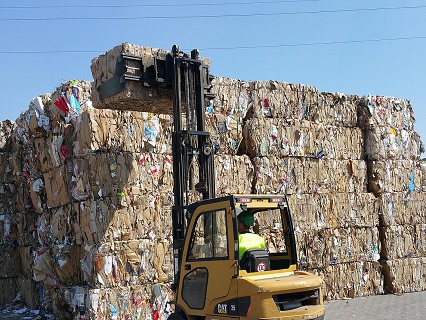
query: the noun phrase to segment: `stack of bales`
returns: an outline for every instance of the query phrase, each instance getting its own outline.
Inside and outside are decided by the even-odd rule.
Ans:
[[[145,59],[165,55],[165,51],[123,43],[91,61],[94,82],[70,81],[57,88],[54,93],[37,96],[14,124],[3,122],[0,131],[0,260],[4,266],[0,279],[0,303],[7,303],[20,291],[28,306],[46,308],[62,319],[73,314],[90,318],[168,318],[171,293],[168,283],[173,278],[171,212],[173,189],[171,135],[174,120],[169,115],[172,108],[171,94],[145,88],[129,80],[118,94],[104,99],[101,85],[117,76],[117,62],[121,54],[135,55]],[[215,148],[215,179],[217,195],[244,193],[288,193],[293,217],[300,263],[324,278],[324,293],[330,298],[377,294],[383,291],[382,268],[388,288],[395,291],[410,291],[423,289],[424,232],[425,228],[424,193],[420,192],[421,166],[418,162],[420,141],[412,126],[414,120],[411,107],[404,100],[385,110],[377,97],[363,101],[356,96],[333,93],[320,93],[313,87],[268,81],[248,82],[218,77],[213,80],[212,92],[217,95],[206,109],[205,122]],[[381,267],[379,257],[386,263]],[[132,64],[128,71],[135,72]]]
[[[253,105],[244,129],[244,151],[252,157],[255,167],[254,193],[290,193],[289,200],[297,238],[298,258],[310,270],[321,275],[325,283],[325,294],[330,298],[370,295],[381,292],[381,269],[378,261],[380,249],[377,208],[373,194],[367,192],[367,168],[363,151],[363,132],[357,125],[356,113],[359,97],[333,93],[320,93],[313,87],[268,81],[252,83]]]
[[[171,207],[173,200],[171,141],[172,121],[170,116],[145,112],[104,109],[98,110],[91,107],[91,83],[84,81],[69,81],[50,94],[36,97],[28,109],[17,121],[17,128],[10,134],[15,148],[7,159],[15,166],[7,170],[20,178],[19,190],[23,191],[17,200],[17,210],[10,209],[12,216],[22,218],[30,227],[31,243],[17,241],[17,252],[23,252],[20,264],[28,273],[25,277],[39,286],[24,289],[35,296],[35,306],[48,307],[59,318],[65,318],[67,313],[80,312],[92,318],[96,316],[126,318],[132,315],[138,318],[156,316],[166,318],[169,312],[170,289],[167,284],[173,277],[171,258]],[[212,108],[206,118],[207,127],[211,131],[217,153],[215,158],[217,194],[250,193],[253,177],[253,166],[248,156],[235,155],[242,138],[242,112],[231,114],[223,111],[239,89],[239,84],[225,82],[221,90],[222,100],[212,101]],[[18,276],[20,270],[11,268],[10,278]]]
[[[155,282],[168,280],[172,275],[171,264],[163,261],[171,257],[166,254],[171,237],[169,204],[172,187],[170,145],[171,122],[169,117],[144,113],[93,109],[91,105],[91,83],[87,81],[70,81],[58,88],[52,94],[42,95],[33,100],[28,110],[21,115],[9,137],[10,151],[2,155],[2,190],[14,184],[15,194],[10,205],[3,203],[7,197],[2,197],[2,244],[8,245],[7,250],[2,250],[2,258],[11,260],[12,254],[18,258],[4,264],[9,267],[3,271],[10,278],[18,278],[12,283],[16,292],[8,291],[13,300],[17,291],[23,292],[26,304],[34,308],[45,308],[53,312],[58,319],[63,319],[76,312],[93,318],[97,316],[126,318],[130,315],[152,314],[158,308],[163,314],[169,300],[169,288],[157,286],[158,296],[153,297],[153,286]]]
[[[359,109],[359,125],[364,129],[366,145],[366,157],[368,161],[368,172],[369,190],[378,197],[380,217],[380,229],[382,245],[381,257],[384,271],[386,288],[392,292],[406,292],[426,290],[425,268],[426,256],[426,220],[424,211],[426,196],[422,189],[422,172],[419,160],[423,146],[418,135],[414,130],[414,113],[409,100],[378,96],[368,96],[361,103]]]
[[[15,195],[17,191],[17,183],[19,179],[14,173],[11,167],[13,160],[11,157],[11,144],[9,138],[14,126],[13,122],[7,120],[0,123],[0,263],[1,267],[0,278],[0,304],[8,303],[13,300],[19,288],[19,276],[21,271],[20,264],[20,254],[18,248],[19,218],[14,215],[15,211]]]

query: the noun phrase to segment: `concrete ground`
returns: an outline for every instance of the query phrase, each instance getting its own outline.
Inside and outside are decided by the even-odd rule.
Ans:
[[[426,319],[426,291],[412,293],[407,293],[403,295],[392,295],[374,296],[362,298],[357,298],[350,300],[336,300],[325,303],[325,319],[328,320],[354,319],[361,320],[382,320],[399,319],[422,320]]]
[[[426,319],[426,291],[423,292],[409,293],[402,295],[392,295],[374,296],[362,298],[357,298],[349,300],[337,300],[325,302],[325,320],[346,320],[350,319],[363,320],[388,320],[399,319],[422,320]],[[5,314],[0,312],[0,319],[18,320],[31,319],[45,319],[44,317],[28,314],[24,314],[20,315],[12,313]]]

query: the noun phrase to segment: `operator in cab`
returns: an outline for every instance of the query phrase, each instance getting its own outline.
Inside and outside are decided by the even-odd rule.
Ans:
[[[239,258],[241,259],[246,251],[250,249],[260,249],[265,248],[265,241],[263,237],[252,232],[251,232],[250,228],[254,226],[254,218],[253,214],[247,211],[242,211],[237,217],[238,221],[239,243]]]

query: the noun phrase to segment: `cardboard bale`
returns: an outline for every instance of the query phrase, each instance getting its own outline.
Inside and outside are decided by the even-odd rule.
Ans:
[[[216,155],[214,159],[215,173],[216,194],[251,194],[254,175],[254,168],[248,156],[234,156],[225,154],[223,155]]]
[[[156,238],[153,233],[149,237],[144,239],[123,241],[105,242],[88,252],[81,261],[81,265],[86,280],[94,285],[98,288],[109,288],[130,285],[136,285],[156,281],[164,282],[173,278],[173,273],[171,253],[169,249],[170,237],[166,238]]]
[[[89,156],[89,165],[90,171],[89,180],[92,194],[96,198],[100,197],[123,196],[155,193],[161,190],[166,193],[172,191],[172,157],[166,154],[146,153],[100,153]],[[82,169],[88,165],[86,164],[81,167]]]
[[[309,193],[343,193],[353,192],[362,193],[366,192],[366,168],[364,160],[334,160],[291,157],[278,158],[273,156],[267,157],[257,157],[253,159],[255,170],[255,189],[257,193],[284,193],[289,194],[296,193],[300,194]]]
[[[42,173],[48,172],[58,167],[64,163],[64,158],[60,151],[62,144],[62,140],[55,137],[52,137],[49,141],[43,137],[35,139],[34,144],[36,155],[38,156],[38,160],[40,164],[40,168]]]
[[[17,290],[21,295],[22,300],[26,306],[32,310],[36,310],[39,309],[40,303],[39,299],[40,293],[40,285],[31,277],[20,277],[16,279],[17,285]]]
[[[424,148],[423,144],[418,133],[412,130],[410,131],[402,129],[398,130],[392,127],[374,127],[365,130],[365,155],[370,160],[385,160],[389,159],[396,160],[404,159],[415,160],[419,160]]]
[[[371,228],[343,228],[325,229],[306,231],[300,231],[296,232],[297,240],[297,247],[299,259],[307,262],[310,268],[325,268],[330,265],[360,261],[378,261],[380,257],[380,248],[379,231],[376,226]]]
[[[418,224],[414,225],[398,225],[385,227],[381,228],[381,237],[383,245],[382,250],[382,257],[387,260],[392,260],[404,258],[425,257],[426,255],[426,224]]]
[[[49,247],[39,247],[33,251],[33,277],[35,281],[54,286],[58,284],[67,285],[80,285],[82,282],[82,273],[80,267],[80,260],[82,259],[83,255],[81,246],[75,245],[54,245]]]
[[[390,226],[405,225],[411,225],[426,224],[426,213],[424,209],[426,206],[426,192],[393,192],[391,193],[383,193],[378,197],[379,206],[379,210],[381,225],[386,227]]]
[[[410,191],[412,192],[421,190],[422,173],[418,162],[411,160],[389,160],[385,161],[372,161],[367,163],[368,177],[368,190],[377,196],[383,193],[402,192]]]
[[[46,191],[47,197],[47,207],[52,208],[62,206],[70,202],[68,187],[68,180],[67,176],[68,172],[64,166],[61,166],[49,172],[43,174],[44,178],[44,183]]]
[[[88,286],[76,286],[72,287],[58,286],[54,289],[48,288],[46,294],[50,296],[53,303],[52,309],[55,319],[66,319],[75,316],[80,318],[95,319],[99,318],[106,319],[115,319],[120,320],[132,318],[132,319],[139,320],[155,318],[161,320],[166,320],[172,311],[170,307],[170,302],[174,297],[169,285],[165,284],[159,284],[146,283],[133,286],[123,286],[105,289],[92,288]]]
[[[415,118],[413,109],[409,100],[384,96],[376,96],[370,95],[362,98],[358,106],[358,124],[361,128],[384,127],[391,127],[395,129],[402,129],[412,131],[414,127]]]
[[[426,280],[425,276],[426,272],[426,257],[421,257],[419,258],[408,258],[388,260],[383,262],[383,270],[385,285],[388,292],[401,294],[409,292],[426,291]]]
[[[5,121],[0,121],[0,151],[3,149],[5,149],[7,143],[11,136],[11,133],[13,129],[15,124],[13,121],[9,120],[3,120]]]
[[[118,150],[126,152],[143,152],[164,153],[171,154],[171,138],[172,124],[171,117],[167,115],[139,112],[108,110],[99,110],[93,109],[81,114],[76,121],[76,139],[74,143],[74,152],[78,155],[83,156],[92,152],[100,150],[105,151],[113,150]]]
[[[138,81],[126,81],[119,92],[109,97],[103,92],[102,85],[107,86],[111,83],[119,83],[120,78],[124,73],[139,76],[143,75],[133,69],[141,66],[139,61],[131,62],[121,70],[118,64],[120,58],[122,54],[137,56],[142,58],[146,68],[149,67],[153,61],[149,62],[149,60],[155,57],[165,57],[169,51],[164,50],[139,46],[127,43],[115,47],[104,54],[92,59],[91,68],[92,74],[94,78],[92,96],[93,104],[96,108],[103,109],[111,109],[132,110],[145,111],[159,113],[171,114],[173,105],[172,94],[170,90],[161,90],[144,87]]]
[[[241,115],[237,114],[226,116],[219,114],[207,114],[205,117],[205,130],[210,133],[210,138],[212,142],[214,149],[215,153],[223,154],[236,155],[238,151],[243,138],[243,126],[242,128],[243,120]]]
[[[323,289],[327,300],[360,297],[365,297],[373,295],[383,294],[384,290],[384,282],[381,273],[381,267],[380,262],[362,261],[331,265],[323,269],[312,269],[310,271],[321,276],[324,281]]]
[[[65,123],[69,123],[76,120],[80,114],[92,108],[91,95],[91,82],[86,80],[71,80],[63,83],[58,87],[49,95],[47,100],[44,104],[44,110],[51,120],[53,132],[57,131],[58,126],[62,126],[65,119]]]
[[[421,189],[422,191],[426,191],[426,160],[424,159],[423,159],[419,161],[419,165],[422,177],[421,180]]]
[[[17,278],[0,278],[0,305],[6,305],[11,303],[15,298],[18,292],[17,282]]]
[[[242,80],[223,77],[215,77],[212,81],[212,87],[211,92],[215,94],[215,98],[211,101],[211,105],[207,109],[207,113],[219,114],[226,116],[238,115],[245,118],[249,109],[253,106],[252,94],[249,82]]]
[[[9,246],[2,245],[0,252],[0,263],[1,267],[0,278],[14,278],[19,276],[21,272],[21,262],[19,252],[17,248],[13,248]]]
[[[19,253],[20,259],[20,267],[21,265],[20,277],[28,278],[32,278],[33,274],[33,269],[32,271],[33,263],[33,246],[19,246],[17,249]]]
[[[298,121],[291,122],[281,118],[274,119],[262,118],[254,118],[247,121],[244,128],[244,138],[245,136],[244,146],[245,152],[252,157],[261,156],[273,155],[285,157],[286,156],[316,156],[320,150],[318,144],[315,144],[315,137],[314,126],[311,127],[311,123],[307,121]]]
[[[348,194],[342,193],[337,194],[312,194],[292,195],[288,196],[288,200],[290,208],[292,214],[293,224],[296,231],[304,231],[317,230],[325,228],[339,228],[362,227],[378,227],[379,223],[378,210],[378,205],[374,196],[370,193],[352,193]]]
[[[310,107],[309,114],[309,119],[317,123],[321,123],[325,125],[340,126],[352,128],[356,127],[357,121],[356,111],[359,103],[359,97],[355,95],[347,95],[337,92],[321,92],[318,99],[318,103]]]
[[[357,119],[356,114],[358,101],[358,97],[354,95],[345,95],[341,93],[319,93],[315,87],[299,84],[289,84],[284,82],[270,81],[255,81],[250,84],[253,98],[253,108],[252,113],[254,117],[261,117],[278,118],[294,120],[301,120],[303,119],[326,125],[338,126],[355,127]]]
[[[253,97],[253,108],[252,112],[254,117],[267,117],[280,118],[297,119],[301,120],[307,117],[308,111],[311,106],[318,104],[318,92],[316,88],[300,84],[291,84],[283,82],[271,81],[255,81],[251,83],[251,89]]]

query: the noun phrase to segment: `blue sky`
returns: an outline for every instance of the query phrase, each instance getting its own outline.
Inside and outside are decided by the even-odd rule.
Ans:
[[[2,30],[0,46],[1,94],[0,120],[15,120],[22,110],[26,110],[30,101],[39,94],[51,92],[64,81],[74,79],[92,80],[90,68],[92,58],[124,42],[167,49],[176,44],[187,50],[199,48],[202,56],[211,58],[211,72],[216,75],[247,80],[275,80],[316,86],[321,91],[339,92],[362,95],[385,95],[410,99],[416,115],[416,129],[426,143],[426,63],[426,1],[360,0],[356,1],[334,0],[258,0],[213,0],[105,1],[3,0],[0,5],[0,26]]]

